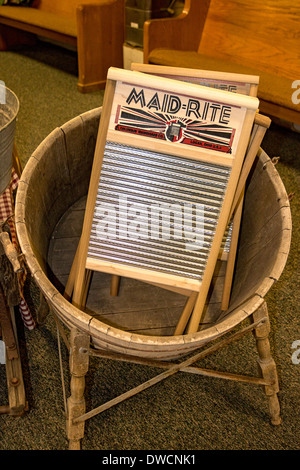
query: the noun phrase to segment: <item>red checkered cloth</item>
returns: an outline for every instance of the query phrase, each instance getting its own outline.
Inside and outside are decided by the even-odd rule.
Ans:
[[[17,238],[16,233],[14,221],[14,212],[13,199],[12,195],[14,190],[17,188],[19,180],[16,170],[12,169],[12,175],[10,184],[5,191],[1,194],[0,199],[0,225],[7,221],[9,225],[10,230],[11,234],[11,239],[18,253],[21,252]],[[24,261],[20,260],[22,264],[23,269],[22,274],[18,277],[19,283],[20,294],[21,300],[19,306],[19,310],[20,314],[25,326],[30,330],[34,329],[36,325],[29,308],[24,298],[23,290],[26,277],[26,271]]]

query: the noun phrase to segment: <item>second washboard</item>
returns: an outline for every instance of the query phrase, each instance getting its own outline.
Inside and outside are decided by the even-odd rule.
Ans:
[[[228,220],[228,216],[258,103],[256,98],[235,94],[169,79],[112,68],[109,73],[90,186],[84,227],[82,248],[86,259],[85,268],[134,278],[163,285],[169,285],[199,291],[207,268],[215,265]]]

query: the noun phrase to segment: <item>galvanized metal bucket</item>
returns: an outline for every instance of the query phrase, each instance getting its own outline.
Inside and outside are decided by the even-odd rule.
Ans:
[[[76,244],[73,237],[80,217],[80,203],[87,194],[101,112],[99,108],[78,116],[55,130],[41,143],[27,163],[19,183],[16,200],[15,220],[18,239],[28,267],[52,311],[69,328],[75,328],[90,335],[91,341],[96,348],[103,351],[150,359],[173,360],[190,353],[231,330],[259,309],[265,302],[264,298],[281,274],[287,259],[290,245],[292,224],[288,196],[274,164],[263,150],[259,151],[254,171],[246,191],[242,226],[230,306],[226,311],[221,311],[219,298],[222,294],[222,286],[218,291],[216,274],[214,290],[209,297],[203,324],[197,333],[172,335],[182,309],[175,306],[166,310],[164,316],[162,307],[172,305],[165,291],[161,294],[152,290],[148,291],[145,283],[139,287],[129,284],[122,295],[114,310],[110,294],[103,281],[95,278],[96,286],[89,295],[99,295],[93,305],[88,303],[87,311],[80,310],[68,301],[58,289],[68,279],[70,266],[74,259]],[[62,245],[59,250],[53,245],[59,224],[63,228]],[[148,307],[163,296],[162,304],[157,303],[159,314],[155,317],[154,308]],[[55,267],[50,255],[55,253],[58,262]],[[61,256],[70,254],[69,263]],[[83,227],[79,226],[77,242]]]
[[[0,83],[0,195],[10,183],[12,167],[12,160],[14,140],[16,126],[16,122],[19,109],[19,101],[16,95],[8,88],[3,84]]]

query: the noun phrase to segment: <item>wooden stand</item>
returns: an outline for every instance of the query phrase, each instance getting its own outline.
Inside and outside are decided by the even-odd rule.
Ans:
[[[1,262],[0,289],[0,324],[2,332],[3,340],[5,344],[6,360],[5,359],[9,405],[0,406],[0,414],[9,414],[15,416],[21,416],[27,409],[27,405],[22,374],[22,370],[14,313],[14,306],[18,305],[19,301],[19,297],[15,275],[21,268],[17,259],[17,254],[6,232],[0,231],[0,258]]]
[[[262,386],[268,399],[271,423],[278,426],[281,422],[280,407],[277,394],[279,390],[276,365],[271,355],[269,340],[270,325],[267,307],[264,301],[255,313],[249,317],[250,321],[249,325],[220,339],[211,346],[200,348],[197,353],[182,362],[178,363],[131,357],[109,352],[100,351],[91,347],[89,335],[75,328],[71,328],[70,343],[66,342],[70,355],[71,389],[71,394],[67,403],[67,433],[70,450],[80,450],[80,442],[84,437],[84,425],[87,420],[97,415],[147,389],[157,384],[178,372],[190,373]],[[162,373],[86,413],[84,396],[85,384],[85,376],[88,372],[90,355],[103,358],[165,369]],[[198,367],[193,364],[218,351],[248,334],[253,331],[255,337],[258,355],[258,362],[261,372],[260,376],[248,376]]]

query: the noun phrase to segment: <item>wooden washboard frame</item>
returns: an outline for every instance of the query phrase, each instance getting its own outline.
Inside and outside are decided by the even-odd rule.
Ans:
[[[243,94],[256,97],[259,84],[259,76],[254,75],[233,73],[207,70],[177,67],[137,63],[131,63],[131,71],[137,71],[163,77],[214,88],[234,93]]]
[[[73,288],[73,303],[81,308],[83,301],[86,282],[85,277],[88,271],[100,271],[150,282],[191,290],[198,294],[193,317],[191,323],[193,329],[197,330],[202,309],[202,305],[205,301],[229,215],[230,210],[258,104],[257,98],[218,90],[132,71],[111,68],[108,73],[107,82],[98,134],[82,233],[76,257],[76,265]],[[223,195],[216,218],[216,227],[205,255],[204,269],[201,278],[190,275],[166,272],[164,265],[156,269],[126,262],[126,257],[116,260],[113,255],[103,256],[104,249],[103,231],[95,230],[99,224],[98,214],[103,194],[107,189],[107,182],[117,180],[119,189],[123,188],[122,170],[118,172],[118,159],[111,164],[107,155],[116,153],[120,156],[125,148],[127,153],[143,154],[144,159],[141,165],[161,157],[176,161],[177,164],[188,162],[198,168],[209,167],[215,172],[217,167],[229,175],[223,186]],[[167,192],[170,173],[165,172],[165,179],[160,182]],[[175,259],[178,255],[169,248],[169,257],[165,255],[164,260]],[[104,166],[108,167],[108,176],[105,185],[101,179],[105,173]],[[206,132],[207,140],[200,138],[199,127],[202,134]],[[203,132],[203,118],[204,114],[206,119]],[[131,251],[130,240],[126,247]],[[117,249],[117,241],[112,244]],[[175,194],[171,194],[172,202]],[[200,122],[200,110],[202,115]],[[182,264],[180,258],[178,264]]]

